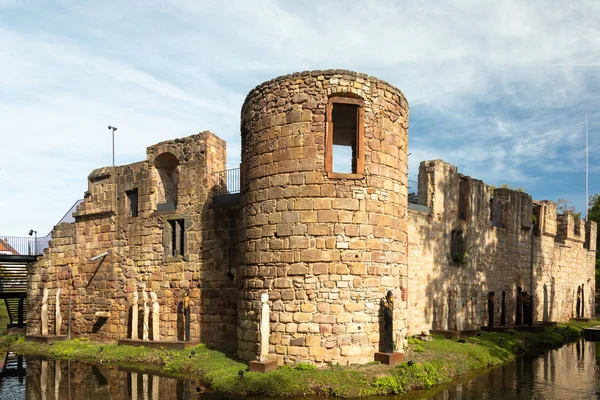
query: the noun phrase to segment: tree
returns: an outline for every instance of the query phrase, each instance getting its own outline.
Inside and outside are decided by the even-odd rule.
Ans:
[[[590,208],[588,210],[588,220],[590,220],[596,222],[600,224],[600,194],[595,194],[590,196],[589,201]]]
[[[567,215],[571,215],[575,217],[576,219],[580,219],[582,215],[582,213],[581,212],[577,212],[575,206],[570,205],[568,200],[564,199],[558,199],[557,204],[557,210],[560,214]]]
[[[600,194],[595,194],[590,196],[589,201],[588,220],[593,221],[600,225]],[[596,282],[596,289],[598,292],[600,280],[600,253],[596,252],[595,270]],[[598,240],[600,240],[600,230],[597,230],[597,243],[599,243]]]

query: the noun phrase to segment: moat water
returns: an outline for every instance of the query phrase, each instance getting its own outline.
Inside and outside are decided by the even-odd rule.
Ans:
[[[128,400],[132,399],[147,400],[185,400],[192,399],[219,400],[224,398],[207,391],[200,383],[192,379],[179,379],[101,365],[92,365],[70,361],[23,359],[10,354],[6,359],[0,378],[0,399],[5,400],[109,400]],[[600,399],[600,344],[581,341],[555,350],[547,351],[539,355],[521,357],[516,362],[484,372],[461,378],[451,383],[426,392],[415,392],[402,396],[386,397],[390,399],[434,399],[438,400],[501,399]]]

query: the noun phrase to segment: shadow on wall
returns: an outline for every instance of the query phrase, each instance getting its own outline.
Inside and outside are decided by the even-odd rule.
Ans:
[[[431,268],[428,272],[425,294],[425,313],[431,313],[432,328],[439,330],[466,330],[475,329],[482,325],[485,319],[487,293],[490,291],[488,281],[490,277],[484,272],[489,266],[489,261],[480,256],[497,252],[497,242],[488,240],[487,229],[479,220],[474,224],[468,224],[466,220],[458,220],[458,196],[457,185],[449,179],[437,183],[437,188],[449,198],[444,203],[441,219],[428,216],[428,228],[435,237],[431,240],[425,240],[420,244],[425,246],[424,252],[432,256]],[[472,213],[476,210],[485,214],[485,210],[479,210],[480,204],[471,204],[467,207],[471,212],[465,216],[474,220]],[[462,245],[453,244],[453,238],[457,241],[463,240]],[[433,205],[432,212],[438,211]],[[458,176],[454,175],[454,180],[458,180]],[[462,236],[455,233],[461,232]]]
[[[192,308],[192,315],[194,311],[200,317],[200,342],[226,349],[237,349],[237,313],[239,290],[238,267],[239,263],[238,234],[238,225],[240,208],[239,203],[239,195],[235,194],[219,195],[220,200],[224,200],[223,204],[215,204],[215,196],[224,192],[223,186],[215,185],[208,193],[209,197],[205,203],[200,219],[202,223],[202,232],[200,256],[202,266],[198,279],[198,287],[200,291],[200,304]]]
[[[543,270],[553,260],[545,260],[540,237],[532,237],[534,229],[532,215],[531,198],[527,194],[506,189],[497,189],[494,198],[490,201],[489,189],[484,182],[461,176],[453,166],[438,160],[421,163],[419,178],[419,202],[431,209],[429,215],[419,212],[409,211],[409,275],[413,281],[411,303],[410,334],[419,334],[423,329],[448,330],[472,330],[489,324],[488,311],[488,297],[490,292],[496,292],[492,299],[494,326],[501,323],[514,324],[517,319],[518,288],[528,295],[533,292],[534,320],[542,319],[543,315],[538,311],[538,304],[545,304],[548,318],[552,318],[556,292],[554,278],[545,303],[544,301],[541,277]]]

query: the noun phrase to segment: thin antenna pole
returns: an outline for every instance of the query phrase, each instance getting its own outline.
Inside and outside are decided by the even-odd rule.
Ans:
[[[586,214],[585,212],[586,217],[586,221],[588,220],[589,196],[589,155],[588,134],[588,117],[586,112]]]

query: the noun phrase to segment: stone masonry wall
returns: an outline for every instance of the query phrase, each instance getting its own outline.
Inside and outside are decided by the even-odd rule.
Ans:
[[[409,334],[417,334],[426,329],[475,329],[488,324],[488,292],[494,292],[495,325],[500,324],[503,291],[505,291],[506,324],[515,324],[517,287],[528,293],[534,293],[534,320],[566,321],[575,316],[576,286],[584,285],[584,314],[592,317],[594,312],[594,278],[595,222],[574,221],[572,216],[556,216],[556,206],[550,201],[535,203],[540,210],[536,222],[533,218],[533,203],[530,196],[525,193],[506,189],[495,189],[490,205],[490,190],[483,182],[460,175],[454,167],[440,160],[422,162],[419,173],[419,202],[429,207],[430,213],[409,210],[409,272],[411,292],[409,298]],[[463,262],[456,263],[451,256],[452,230],[461,230],[465,239],[466,254]],[[461,180],[467,186],[464,219],[459,218],[459,189]],[[594,238],[584,247],[586,230]],[[580,224],[576,234],[575,224]]]
[[[214,208],[212,204],[212,189],[216,183],[213,172],[225,169],[225,143],[209,131],[186,138],[163,142],[148,148],[146,161],[123,166],[100,168],[89,175],[89,187],[84,200],[74,215],[76,222],[55,227],[49,252],[30,268],[28,306],[28,334],[40,334],[39,316],[42,287],[50,288],[49,303],[50,331],[54,326],[54,297],[56,288],[62,288],[63,334],[67,331],[69,290],[73,277],[72,308],[72,334],[90,336],[103,340],[113,340],[128,337],[130,330],[132,292],[138,291],[141,312],[143,285],[157,294],[160,306],[160,334],[163,339],[181,339],[183,327],[181,304],[185,291],[190,291],[192,338],[206,343],[229,347],[236,347],[235,335],[237,296],[237,283],[227,273],[237,276],[237,207]],[[153,162],[168,153],[167,160],[175,160],[176,185],[176,204],[161,210],[159,192],[166,184]],[[184,220],[184,256],[170,254],[169,220]],[[136,189],[138,194],[138,216],[132,216],[127,192]],[[105,251],[109,253],[104,260],[89,261]],[[96,313],[108,313],[108,319]]]
[[[534,320],[564,321],[576,315],[577,287],[584,287],[584,316],[594,316],[596,225],[556,214],[556,206],[550,201],[534,202],[527,193],[504,189],[491,190],[484,182],[459,174],[455,167],[440,160],[422,162],[419,173],[419,205],[409,210],[407,184],[408,103],[399,89],[375,78],[346,70],[305,71],[273,79],[258,86],[248,94],[241,111],[242,156],[240,196],[217,197],[227,183],[214,173],[225,170],[225,142],[209,132],[148,146],[146,160],[128,165],[95,169],[88,177],[88,190],[74,217],[76,222],[55,227],[48,252],[28,268],[27,334],[39,334],[42,290],[48,288],[49,332],[54,333],[55,292],[61,287],[62,334],[67,334],[69,297],[72,305],[71,329],[73,336],[88,336],[107,341],[130,337],[132,293],[139,292],[140,318],[142,322],[142,287],[155,292],[160,302],[160,339],[183,339],[182,299],[190,292],[192,339],[223,348],[237,348],[238,355],[247,360],[257,359],[259,343],[260,294],[270,295],[270,356],[281,364],[368,363],[382,346],[384,329],[382,303],[388,289],[396,296],[393,319],[394,349],[402,352],[407,335],[431,329],[476,329],[488,323],[488,294],[494,291],[494,321],[499,325],[503,290],[507,324],[515,323],[517,290],[534,294]],[[356,113],[355,172],[343,173],[331,171],[331,131],[335,104],[352,104]],[[138,216],[132,215],[133,192],[138,194]],[[91,261],[106,251],[106,257]]]
[[[394,333],[397,348],[401,350],[406,331],[407,246],[407,140],[408,106],[401,92],[389,84],[363,74],[337,70],[304,72],[281,77],[260,85],[250,92],[242,108],[242,173],[244,177],[242,192],[241,250],[243,271],[238,330],[238,352],[245,360],[257,357],[260,293],[268,292],[271,302],[271,353],[282,364],[310,361],[316,363],[362,363],[372,361],[374,352],[379,350],[383,328],[381,302],[388,289],[395,293]],[[327,101],[336,96],[364,100],[364,174],[349,174],[332,177],[325,170]]]

